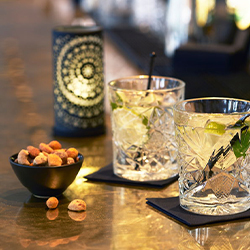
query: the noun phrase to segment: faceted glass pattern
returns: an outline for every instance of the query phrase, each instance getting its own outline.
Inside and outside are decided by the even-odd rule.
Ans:
[[[113,138],[113,157],[114,173],[119,176],[128,179],[138,181],[163,180],[178,174],[176,157],[177,157],[176,143],[174,137],[174,124],[172,111],[172,107],[178,100],[183,100],[184,94],[184,83],[176,79],[160,77],[153,77],[151,84],[151,90],[147,90],[148,77],[144,76],[115,80],[109,84],[109,99],[112,109],[111,114]]]
[[[203,103],[204,99],[187,100],[175,105],[174,112],[176,139],[178,146],[179,179],[180,205],[185,209],[195,213],[211,215],[222,215],[238,213],[247,210],[250,206],[250,189],[249,182],[250,166],[249,146],[250,142],[249,117],[240,124],[239,119],[249,112],[249,101],[219,99],[215,102],[213,98],[204,100],[210,105],[210,109],[207,114],[204,105],[195,105],[195,103]],[[222,106],[225,104],[234,106],[235,110],[229,111]],[[214,114],[212,108],[217,105],[221,105],[221,113],[218,108]]]

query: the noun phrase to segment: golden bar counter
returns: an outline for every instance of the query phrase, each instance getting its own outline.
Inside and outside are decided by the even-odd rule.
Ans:
[[[36,249],[106,249],[129,250],[133,249],[158,250],[190,249],[194,250],[209,249],[245,250],[250,249],[250,224],[249,220],[234,221],[195,228],[189,228],[146,204],[146,198],[155,197],[169,197],[178,196],[178,181],[162,189],[138,187],[100,182],[87,181],[83,176],[94,172],[112,162],[112,142],[109,113],[107,107],[106,124],[106,135],[86,138],[55,138],[51,132],[54,124],[53,109],[53,85],[51,35],[52,28],[57,25],[72,23],[75,13],[65,14],[63,6],[56,6],[58,1],[38,1],[25,0],[17,1],[0,1],[0,160],[0,250]],[[9,157],[28,145],[37,145],[41,142],[48,142],[55,139],[59,140],[65,147],[76,147],[85,157],[83,165],[76,179],[59,199],[59,205],[55,215],[49,213],[44,200],[36,198],[19,182],[12,169],[9,162]],[[113,43],[105,39],[104,57],[105,71],[105,82],[117,78],[141,73],[118,50]],[[76,198],[82,199],[87,203],[86,217],[82,220],[70,216],[67,207],[70,201]]]

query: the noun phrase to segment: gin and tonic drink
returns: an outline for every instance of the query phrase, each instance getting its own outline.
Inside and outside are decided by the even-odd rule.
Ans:
[[[250,102],[245,100],[214,98],[202,98],[179,102],[174,108],[174,114],[176,138],[178,149],[180,204],[185,209],[195,213],[211,215],[219,215],[232,214],[242,212],[250,208],[250,152],[249,148],[250,144],[250,117]]]
[[[184,82],[173,78],[161,77],[152,76],[151,89],[147,91],[148,76],[137,76],[115,80],[109,83],[109,99],[111,106],[111,115],[113,138],[113,159],[114,173],[120,177],[136,181],[163,180],[178,174],[177,163],[176,159],[177,155],[176,144],[174,138],[174,125],[172,111],[172,106],[178,101],[183,100],[184,96]]]

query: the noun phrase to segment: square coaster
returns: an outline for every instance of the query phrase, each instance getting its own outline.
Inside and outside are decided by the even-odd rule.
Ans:
[[[178,221],[191,227],[195,227],[207,224],[217,223],[235,220],[239,219],[243,219],[250,218],[250,209],[244,212],[232,215],[216,216],[205,215],[201,215],[189,212],[182,208],[181,207],[179,201],[179,197],[172,197],[168,198],[147,198],[147,204],[164,213]]]
[[[113,165],[112,163],[104,167],[97,171],[84,177],[85,178],[92,181],[106,182],[111,183],[115,183],[129,185],[140,186],[158,188],[162,188],[178,180],[178,175],[175,176],[165,180],[155,181],[149,181],[141,182],[124,179],[117,176],[113,173]]]

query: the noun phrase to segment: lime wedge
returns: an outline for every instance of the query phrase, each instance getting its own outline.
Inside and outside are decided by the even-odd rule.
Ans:
[[[148,129],[147,125],[145,121],[145,117],[137,113],[133,110],[128,109],[125,107],[121,107],[123,108],[116,108],[113,112],[113,120],[114,132],[115,140],[122,143],[127,143],[132,145],[141,146],[148,141]]]
[[[225,132],[226,125],[222,124],[212,121],[211,121],[207,123],[205,127],[205,133],[213,134],[218,135],[223,135]]]

